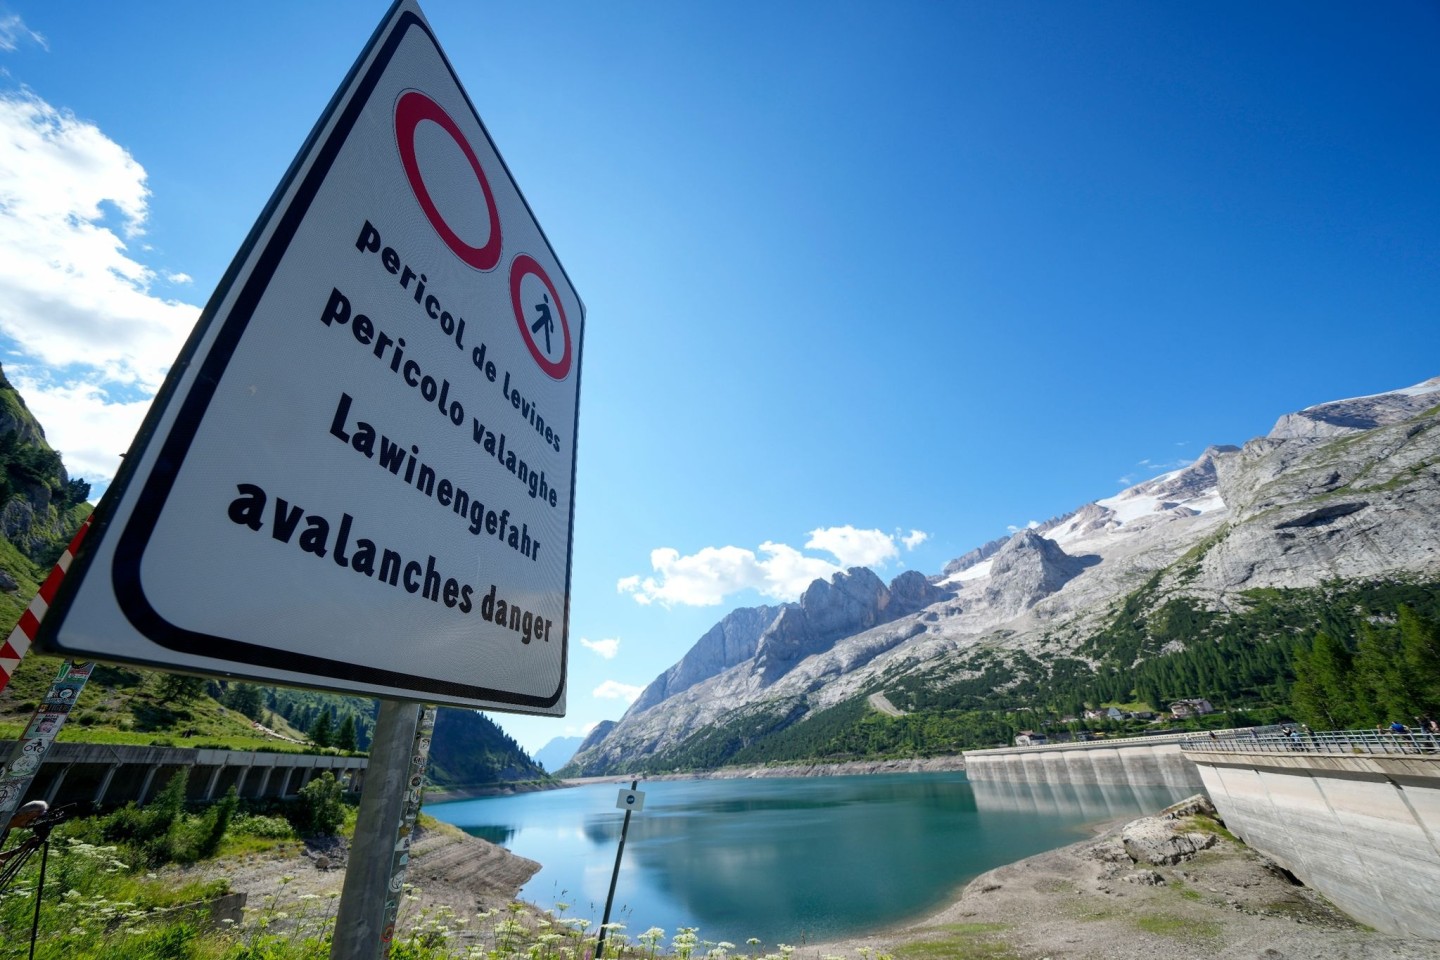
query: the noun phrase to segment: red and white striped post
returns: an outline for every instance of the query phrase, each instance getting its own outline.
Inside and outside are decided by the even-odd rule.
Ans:
[[[89,527],[90,521],[88,516],[78,530],[67,548],[55,565],[6,641],[0,645],[0,691],[4,691],[21,660],[28,651],[38,630],[39,624],[49,607]]]

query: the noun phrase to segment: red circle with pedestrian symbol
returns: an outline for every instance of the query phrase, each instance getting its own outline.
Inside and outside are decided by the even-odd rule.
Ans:
[[[570,371],[573,355],[571,334],[563,304],[554,284],[537,261],[527,254],[519,254],[514,260],[510,269],[510,288],[513,308],[520,331],[532,356],[541,370],[554,380],[564,380]]]
[[[397,145],[404,170],[417,200],[430,223],[445,244],[465,263],[479,270],[488,271],[498,265],[501,254],[501,227],[494,194],[475,152],[453,119],[433,99],[417,91],[411,90],[404,93],[396,103],[394,123]],[[417,138],[427,121],[437,126],[460,150],[483,194],[488,233],[483,244],[475,246],[465,240],[441,211],[422,173]],[[457,221],[468,211],[451,211]]]

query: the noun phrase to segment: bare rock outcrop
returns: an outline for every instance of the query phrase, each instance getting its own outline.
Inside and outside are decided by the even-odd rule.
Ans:
[[[1342,436],[1404,421],[1440,403],[1440,376],[1401,391],[1325,403],[1281,416],[1267,436],[1274,439],[1327,438]]]
[[[660,702],[755,656],[762,635],[787,605],[739,608],[728,614],[697,641],[681,660],[649,684],[631,706],[629,711],[637,714]]]
[[[1215,832],[1194,829],[1192,817],[1201,814],[1213,817],[1216,811],[1208,798],[1198,795],[1173,805],[1155,816],[1141,818],[1130,822],[1121,829],[1120,838],[1126,853],[1133,862],[1154,865],[1173,865],[1193,858],[1195,854],[1214,845],[1219,838]]]

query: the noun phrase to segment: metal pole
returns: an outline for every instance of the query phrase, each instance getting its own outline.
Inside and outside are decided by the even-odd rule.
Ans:
[[[43,893],[48,862],[49,836],[49,828],[46,827],[41,849],[41,862],[39,880],[37,886],[29,949],[29,960],[34,960],[40,915],[41,901]]]
[[[380,960],[388,954],[390,932],[385,918],[401,896],[403,872],[398,887],[391,878],[398,845],[403,844],[408,850],[408,831],[397,843],[407,797],[413,749],[421,717],[421,704],[382,699],[372,740],[369,766],[335,923],[330,955],[333,960]]]
[[[0,774],[0,845],[9,831],[9,823],[28,791],[55,739],[93,671],[94,663],[76,663],[67,660],[62,663],[54,680],[33,715],[30,724],[11,748],[4,769]]]
[[[626,809],[608,893],[597,943],[595,956],[596,960],[601,960],[609,923],[625,843],[631,816],[633,811]],[[638,779],[632,779],[631,790],[633,793],[638,787]]]

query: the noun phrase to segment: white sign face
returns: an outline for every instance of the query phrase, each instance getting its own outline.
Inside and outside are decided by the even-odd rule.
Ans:
[[[638,812],[643,810],[645,792],[622,789],[619,793],[616,806],[620,809],[632,812]]]
[[[211,300],[102,509],[41,635],[47,648],[61,653],[376,695],[532,713],[563,714],[583,306],[418,9],[408,1],[392,11],[353,70]]]

